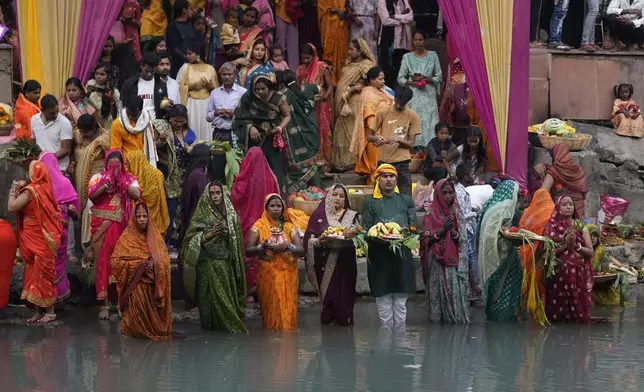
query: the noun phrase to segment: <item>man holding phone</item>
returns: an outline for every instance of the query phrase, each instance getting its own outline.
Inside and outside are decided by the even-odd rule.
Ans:
[[[421,133],[419,116],[406,106],[413,96],[413,92],[408,86],[399,86],[396,92],[394,105],[377,112],[368,136],[368,141],[378,147],[378,164],[388,163],[395,167],[398,173],[398,184],[400,191],[404,194],[411,196],[411,176],[409,170],[411,159],[410,149],[414,147],[416,136]]]
[[[644,4],[644,0],[612,0],[607,9],[607,15],[605,21],[612,37],[626,45],[626,49],[629,50],[635,46],[644,43],[644,27],[642,26],[644,22],[643,14]]]

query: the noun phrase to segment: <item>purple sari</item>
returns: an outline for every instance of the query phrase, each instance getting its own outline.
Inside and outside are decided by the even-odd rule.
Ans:
[[[318,239],[328,227],[349,227],[354,225],[357,220],[357,212],[350,209],[348,193],[344,185],[334,185],[328,191],[327,196],[310,217],[304,240],[304,247],[306,251],[306,271],[309,280],[319,293],[322,306],[321,317],[321,324],[327,324],[334,322],[339,325],[346,326],[353,325],[353,309],[356,297],[355,287],[357,276],[356,249],[352,246],[340,249],[331,249],[320,245]],[[334,203],[329,197],[335,187],[341,187],[345,194],[345,211],[339,216],[335,214]]]

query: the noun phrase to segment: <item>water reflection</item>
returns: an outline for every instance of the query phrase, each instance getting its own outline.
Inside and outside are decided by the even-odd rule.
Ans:
[[[377,392],[382,391],[477,391],[514,390],[523,392],[560,391],[643,391],[643,375],[639,361],[644,349],[639,343],[644,339],[644,332],[639,326],[644,318],[644,310],[633,306],[612,318],[617,321],[610,324],[583,326],[556,326],[546,329],[512,323],[493,324],[480,321],[467,326],[426,325],[423,310],[412,311],[407,328],[380,329],[374,324],[372,304],[361,304],[355,328],[320,327],[317,323],[319,315],[315,310],[301,315],[302,324],[298,331],[280,333],[263,331],[258,322],[251,326],[249,335],[230,335],[205,332],[195,325],[177,323],[175,339],[168,342],[148,342],[119,336],[117,323],[99,323],[92,312],[67,315],[62,326],[51,328],[0,325],[0,376],[3,391],[221,391],[225,392],[292,391],[320,392],[331,391]]]

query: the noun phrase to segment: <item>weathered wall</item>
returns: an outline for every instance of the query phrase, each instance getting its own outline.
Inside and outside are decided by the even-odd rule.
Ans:
[[[12,46],[5,44],[0,44],[0,102],[7,103],[12,103],[12,89],[13,61]]]

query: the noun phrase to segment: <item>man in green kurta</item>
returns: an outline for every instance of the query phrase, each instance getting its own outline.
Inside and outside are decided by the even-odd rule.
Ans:
[[[382,326],[391,326],[395,323],[403,325],[406,321],[406,303],[408,296],[416,291],[415,283],[416,271],[410,250],[405,247],[401,248],[402,255],[391,251],[388,244],[381,240],[369,240],[368,261],[368,275],[371,292],[376,299],[380,319]],[[379,222],[396,222],[402,227],[407,227],[416,223],[416,213],[413,200],[410,196],[399,194],[397,186],[397,171],[391,164],[381,164],[376,171],[374,195],[363,202],[363,225],[367,230]]]

